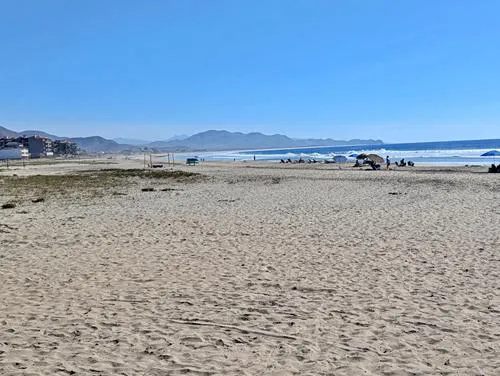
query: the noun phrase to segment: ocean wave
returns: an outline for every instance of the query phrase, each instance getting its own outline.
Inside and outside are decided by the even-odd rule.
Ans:
[[[290,159],[295,160],[300,159],[331,160],[334,156],[341,155],[347,157],[348,161],[356,160],[350,155],[367,154],[376,154],[384,158],[388,156],[394,162],[404,158],[406,161],[411,160],[417,163],[434,164],[455,164],[459,165],[472,164],[488,164],[500,162],[500,157],[481,157],[481,154],[493,149],[500,149],[500,140],[485,140],[488,142],[473,141],[432,143],[398,144],[390,144],[371,146],[365,145],[358,146],[314,147],[286,149],[211,152],[195,153],[203,158],[210,160],[258,160],[276,161]],[[435,148],[437,144],[443,148]]]

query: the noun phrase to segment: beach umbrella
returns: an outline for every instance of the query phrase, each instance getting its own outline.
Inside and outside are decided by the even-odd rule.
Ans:
[[[357,158],[358,156],[358,154],[354,153],[352,154],[350,154],[349,157],[352,158]]]
[[[481,155],[482,156],[488,157],[491,156],[500,156],[500,151],[496,150],[492,150],[490,151],[489,151]]]
[[[376,154],[369,154],[368,153],[367,158],[376,163],[380,163],[378,164],[384,163],[384,158]]]
[[[338,163],[342,163],[347,162],[347,157],[346,157],[342,155],[337,155],[332,158]]]
[[[360,160],[365,159],[369,156],[368,155],[363,153],[359,154],[356,157],[356,159]]]

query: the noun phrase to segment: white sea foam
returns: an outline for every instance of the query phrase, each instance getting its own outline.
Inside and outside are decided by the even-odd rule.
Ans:
[[[411,160],[417,163],[423,164],[446,165],[455,165],[478,164],[486,165],[493,163],[500,163],[500,157],[482,157],[480,156],[491,149],[471,149],[415,150],[394,150],[382,148],[372,149],[355,150],[353,149],[343,153],[330,151],[322,153],[317,150],[313,152],[299,151],[301,149],[278,150],[276,154],[272,154],[268,151],[233,151],[182,153],[177,154],[176,158],[181,159],[196,155],[207,160],[235,160],[240,161],[245,160],[252,161],[255,155],[256,160],[278,161],[281,159],[290,159],[295,160],[301,158],[303,159],[330,160],[336,155],[343,155],[347,157],[350,162],[356,159],[348,156],[355,154],[377,154],[384,158],[387,156],[394,162],[404,158],[406,161]]]

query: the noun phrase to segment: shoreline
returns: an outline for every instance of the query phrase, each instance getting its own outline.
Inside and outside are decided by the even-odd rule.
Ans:
[[[119,156],[98,158],[64,159],[55,160],[49,159],[38,159],[24,163],[20,161],[10,161],[8,166],[0,163],[0,176],[12,173],[22,173],[23,175],[33,173],[60,173],[84,170],[97,170],[111,168],[123,168],[144,169],[142,156]],[[279,169],[330,171],[372,171],[369,166],[353,167],[353,162],[343,163],[281,163],[275,160],[206,160],[201,162],[196,166],[186,166],[184,159],[176,158],[175,164],[168,164],[161,159],[155,161],[165,166],[156,170],[184,168],[188,169],[201,170],[205,167],[215,168],[220,167],[229,167],[237,169],[241,167],[268,168]],[[479,173],[488,171],[489,164],[482,165],[428,164],[420,163],[412,167],[408,166],[401,167],[391,164],[388,172],[420,172],[425,171],[468,172]],[[381,164],[380,171],[373,172],[380,173],[387,172],[385,164]],[[147,166],[145,170],[152,170]]]

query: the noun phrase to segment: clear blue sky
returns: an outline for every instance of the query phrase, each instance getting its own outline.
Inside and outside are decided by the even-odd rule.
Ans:
[[[0,0],[0,125],[16,130],[38,128],[61,136],[91,135],[161,139],[177,134],[191,134],[209,129],[286,134],[293,137],[380,138],[387,142],[500,138],[500,0],[345,0],[171,0]]]

